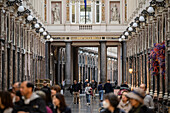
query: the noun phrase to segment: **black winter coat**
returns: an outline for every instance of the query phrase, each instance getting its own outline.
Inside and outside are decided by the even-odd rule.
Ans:
[[[114,112],[115,113],[126,113],[124,111],[118,108],[116,108]],[[112,113],[107,109],[103,109],[99,112],[102,113]]]
[[[71,109],[69,107],[65,107],[65,109],[60,112],[62,113],[71,113]],[[55,109],[55,113],[57,113],[57,109]]]
[[[105,94],[112,92],[113,92],[113,89],[111,84],[109,83],[105,83],[104,86]]]
[[[32,113],[47,113],[46,109],[46,105],[44,100],[37,96],[35,98],[31,99],[31,101],[27,104],[24,103],[24,100],[21,100],[14,105],[14,108],[12,113],[16,113],[20,111],[22,111]]]
[[[128,112],[130,113],[156,113],[154,111],[150,109],[146,106],[145,105],[141,105],[137,108],[134,108],[134,107]]]

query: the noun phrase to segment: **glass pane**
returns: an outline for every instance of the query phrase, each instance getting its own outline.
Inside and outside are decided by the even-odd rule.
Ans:
[[[83,4],[84,4],[84,0],[80,0],[80,3]]]
[[[73,5],[75,2],[75,0],[72,0]]]
[[[92,19],[92,18],[91,5],[87,5],[86,12],[86,23],[91,23]]]
[[[72,22],[75,22],[75,5],[72,5]]]
[[[80,23],[85,23],[85,9],[84,5],[81,5],[80,8]]]
[[[87,4],[91,4],[91,0],[86,0]]]
[[[96,5],[96,22],[99,22],[100,15],[99,12],[99,5]]]

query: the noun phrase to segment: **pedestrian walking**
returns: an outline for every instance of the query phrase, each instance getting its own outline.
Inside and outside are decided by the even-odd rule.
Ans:
[[[99,82],[98,88],[99,94],[99,99],[101,103],[103,100],[103,87],[102,82]]]
[[[11,94],[7,91],[0,91],[0,113],[12,113],[13,109],[13,106]]]
[[[129,101],[129,100],[126,96],[126,94],[129,92],[127,91],[123,91],[121,97],[121,99],[119,103],[118,108],[122,109],[123,110],[127,113],[129,112],[132,107],[130,102]]]
[[[28,113],[26,112],[33,113],[47,113],[46,109],[46,105],[44,100],[39,96],[35,93],[32,91],[34,90],[34,86],[31,82],[25,81],[21,83],[20,91],[22,96],[23,96],[23,99],[19,101],[17,105],[14,106],[14,108],[13,113]]]
[[[132,106],[131,111],[130,109],[129,113],[156,113],[154,111],[150,109],[145,105],[144,106],[144,101],[145,93],[142,89],[138,88],[135,89],[129,93],[126,94],[127,97],[130,98],[130,102]]]
[[[153,98],[148,94],[146,94],[146,90],[147,88],[145,84],[141,84],[140,87],[140,88],[144,90],[145,93],[144,104],[145,105],[149,108],[152,109],[154,109],[154,105]]]
[[[93,79],[91,83],[91,84],[93,96],[92,96],[94,100],[95,98],[95,97],[97,86],[97,81],[96,83]]]
[[[58,93],[55,95],[53,95],[53,103],[55,107],[55,112],[53,113],[71,113],[71,109],[68,107],[67,106],[65,102],[64,96],[62,94]]]
[[[74,98],[74,104],[77,104],[75,103],[79,104],[79,98],[80,90],[80,86],[77,82],[77,80],[74,80],[74,85],[73,83],[72,87]]]
[[[87,83],[87,86],[85,88],[86,97],[87,105],[90,105],[90,100],[92,92],[92,88],[91,88],[89,83]]]
[[[114,93],[109,93],[105,95],[103,103],[103,108],[105,109],[101,109],[100,113],[125,113],[125,112],[117,107],[119,103],[119,101],[117,97]]]
[[[110,83],[110,79],[106,81],[108,82],[104,84],[105,95],[106,94],[114,91],[113,90],[111,83],[110,85]]]

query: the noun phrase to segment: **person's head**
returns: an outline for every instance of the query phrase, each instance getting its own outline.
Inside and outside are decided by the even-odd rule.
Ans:
[[[88,82],[88,79],[86,79],[85,82]]]
[[[91,81],[94,82],[94,80]]]
[[[102,82],[99,82],[99,84],[102,84]]]
[[[65,100],[63,95],[59,93],[58,93],[51,98],[53,98],[53,102],[54,106],[58,107],[60,111],[63,111],[66,106]]]
[[[46,80],[45,82],[44,80],[43,85],[43,86],[47,86],[48,85]]]
[[[74,80],[74,84],[77,84],[77,80]]]
[[[141,84],[140,87],[142,90],[146,91],[147,88],[145,84]]]
[[[43,91],[36,91],[35,93],[38,95],[46,102],[46,95]],[[48,103],[46,103],[46,104],[47,104]]]
[[[132,91],[126,94],[127,97],[130,98],[130,102],[133,107],[137,107],[141,104],[143,104],[144,100],[143,102],[145,95],[144,89],[143,91],[141,88],[137,88]]]
[[[108,78],[107,83],[110,83],[110,79],[109,80]]]
[[[60,93],[61,91],[61,87],[58,85],[53,85],[55,86],[51,87],[51,94],[52,96],[56,94],[56,93]]]
[[[12,91],[15,93],[20,90],[20,84],[21,83],[17,82],[13,84]]]
[[[90,83],[87,83],[88,88],[90,85]]]
[[[119,103],[119,101],[117,97],[114,93],[108,93],[110,94],[106,94],[104,98],[103,105],[103,107],[108,109],[113,108],[115,109],[115,107],[116,109]]]
[[[33,91],[34,87],[34,86],[31,82],[25,81],[21,83],[20,91],[22,96],[24,96],[26,98],[29,96],[27,95],[31,95]]]
[[[2,109],[6,108],[10,108],[11,107],[12,109],[13,106],[11,94],[7,91],[0,91],[0,108]]]
[[[123,102],[127,102],[128,101],[128,97],[125,95],[129,92],[127,91],[123,91],[122,94],[122,98],[121,98]]]

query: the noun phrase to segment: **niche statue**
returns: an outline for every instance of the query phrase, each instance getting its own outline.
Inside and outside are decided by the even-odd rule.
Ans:
[[[52,11],[54,18],[54,24],[60,24],[60,7],[58,3],[56,3],[56,5],[52,10]]]
[[[117,7],[116,4],[113,4],[113,7],[111,9],[112,15],[111,19],[111,23],[115,24],[119,24],[120,20],[120,15]]]

